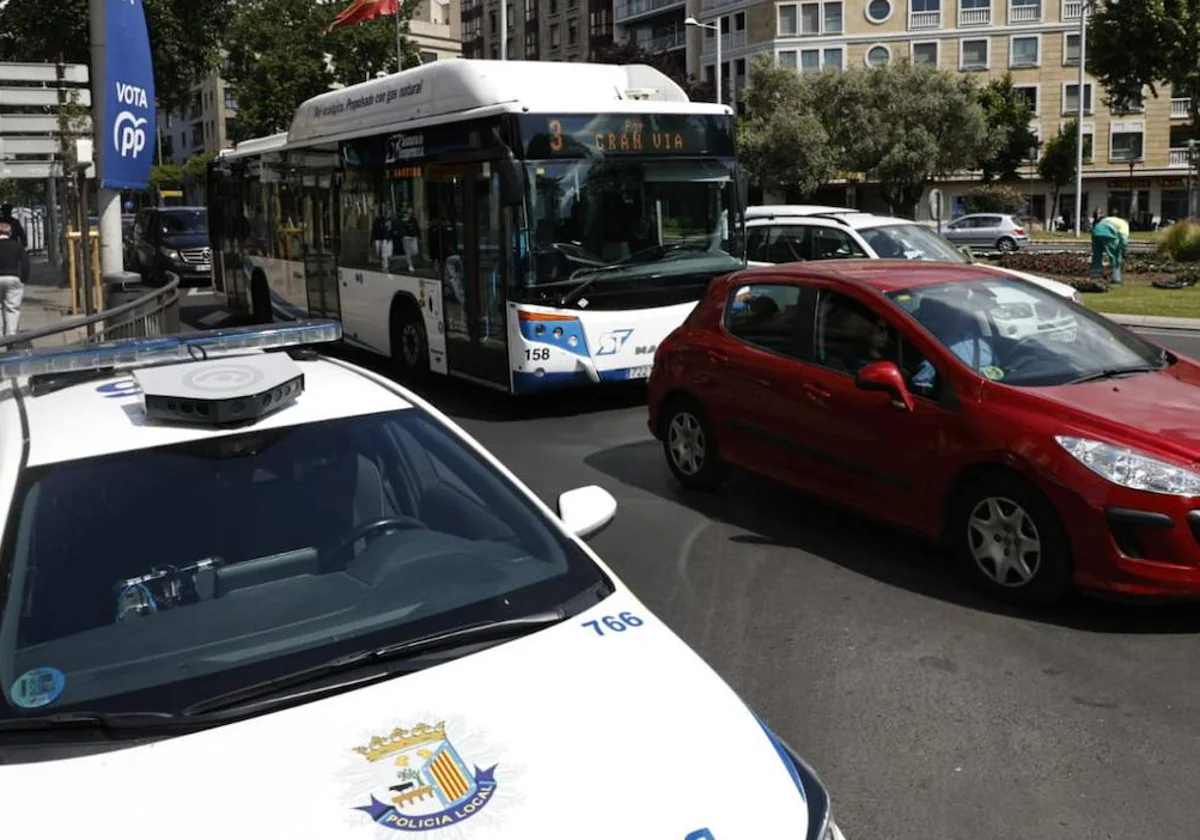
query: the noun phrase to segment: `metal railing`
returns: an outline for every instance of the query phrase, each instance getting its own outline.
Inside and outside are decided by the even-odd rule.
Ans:
[[[10,350],[31,347],[42,339],[59,336],[65,337],[82,332],[72,344],[86,344],[130,338],[177,334],[180,330],[180,280],[176,278],[162,287],[153,289],[135,298],[88,316],[67,318],[57,324],[39,329],[19,332],[10,336],[0,337],[0,355]]]
[[[940,28],[941,24],[942,13],[940,9],[935,11],[914,11],[910,13],[909,20],[909,29],[921,29]]]
[[[684,6],[684,0],[627,0],[627,2],[617,4],[614,9],[614,20],[619,21],[632,17],[653,12],[676,5]]]
[[[986,7],[964,8],[960,8],[959,15],[959,27],[974,26],[983,26],[990,25],[991,21],[991,6]]]
[[[1170,102],[1171,108],[1171,119],[1189,118],[1189,100],[1186,98],[1172,98]]]
[[[1017,23],[1041,22],[1042,10],[1041,0],[1037,2],[1017,5],[1010,2],[1009,9],[1009,24]]]
[[[1173,148],[1169,150],[1169,167],[1176,168],[1184,168],[1189,167],[1190,163],[1189,158],[1189,150],[1186,148]]]

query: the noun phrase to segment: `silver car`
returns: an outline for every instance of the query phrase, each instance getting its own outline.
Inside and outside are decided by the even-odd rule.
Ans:
[[[1030,240],[1027,231],[1014,216],[1007,214],[970,214],[954,220],[942,229],[943,236],[955,244],[968,247],[973,250],[1011,252],[1027,246]]]

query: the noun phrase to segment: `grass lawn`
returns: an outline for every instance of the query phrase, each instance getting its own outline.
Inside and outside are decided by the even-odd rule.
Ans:
[[[1034,231],[1031,238],[1035,241],[1076,240],[1073,231],[1068,232],[1046,231]],[[1135,231],[1130,234],[1131,242],[1154,243],[1160,241],[1165,231]],[[1090,235],[1085,231],[1078,241],[1090,246]]]
[[[1190,318],[1200,318],[1200,285],[1178,290],[1159,289],[1141,281],[1127,282],[1104,293],[1083,293],[1083,300],[1086,305],[1098,312]]]

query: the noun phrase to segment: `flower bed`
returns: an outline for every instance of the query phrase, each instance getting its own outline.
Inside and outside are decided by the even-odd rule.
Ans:
[[[994,259],[995,264],[1014,270],[1052,277],[1070,283],[1082,291],[1104,291],[1104,286],[1091,279],[1091,256],[1089,252],[1065,252],[1051,253],[1019,252]],[[1126,281],[1144,284],[1194,284],[1200,281],[1200,265],[1193,263],[1178,263],[1148,254],[1127,254],[1123,267]]]

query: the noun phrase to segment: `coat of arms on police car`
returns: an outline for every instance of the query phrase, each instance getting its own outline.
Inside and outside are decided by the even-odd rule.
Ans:
[[[409,730],[397,728],[388,735],[373,737],[367,745],[353,748],[372,766],[374,783],[369,803],[355,807],[365,813],[378,825],[398,831],[427,831],[451,826],[475,815],[489,804],[496,790],[495,765],[485,770],[466,763],[448,737],[445,722],[432,726],[422,723]]]

